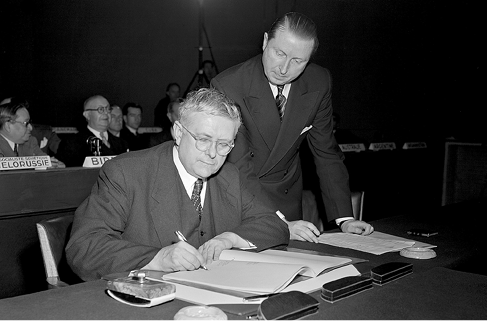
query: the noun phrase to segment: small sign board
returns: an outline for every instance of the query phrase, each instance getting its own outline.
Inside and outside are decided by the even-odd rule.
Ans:
[[[92,168],[99,167],[103,166],[104,163],[109,160],[117,156],[115,155],[113,156],[87,156],[84,161],[83,166],[84,167]]]
[[[365,151],[365,145],[362,143],[358,143],[360,144],[339,144],[339,146],[342,152],[352,152],[350,151],[356,152]]]
[[[427,148],[427,146],[425,142],[407,142],[403,144],[403,149],[414,149]]]
[[[157,133],[162,132],[163,129],[160,127],[140,127],[137,129],[137,133],[139,134],[150,133]]]
[[[44,156],[33,156],[11,157],[0,157],[0,170],[8,170],[31,169],[45,169],[52,166],[50,157],[46,155]]]
[[[76,127],[53,127],[52,129],[55,133],[60,134],[74,134],[78,133],[78,131]]]
[[[396,148],[396,146],[394,142],[383,142],[379,143],[373,143],[369,146],[369,150],[377,151],[382,150],[395,150]]]

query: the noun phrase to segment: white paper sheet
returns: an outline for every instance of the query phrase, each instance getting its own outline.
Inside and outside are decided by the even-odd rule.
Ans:
[[[401,249],[413,246],[416,242],[412,241],[408,241],[378,238],[347,233],[325,233],[320,235],[318,239],[320,243],[321,243],[344,248],[348,248],[378,255],[390,252],[400,251]]]
[[[242,297],[239,297],[207,290],[180,284],[172,283],[176,285],[176,298],[194,304],[203,305],[236,303],[243,304],[254,304],[259,303],[264,300],[256,301],[243,301]],[[283,292],[295,290],[307,293],[320,289],[323,284],[348,276],[361,275],[353,265],[348,265],[336,269],[330,272],[321,275],[315,278],[311,278],[307,280],[290,285],[281,292]]]

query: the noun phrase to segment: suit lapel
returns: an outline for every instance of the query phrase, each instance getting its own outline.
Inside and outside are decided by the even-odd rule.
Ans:
[[[291,89],[289,95],[286,105],[286,109],[281,127],[273,149],[266,162],[263,166],[259,174],[263,175],[270,171],[288,152],[292,147],[301,134],[301,131],[307,126],[307,122],[314,106],[317,104],[316,100],[318,96],[319,92],[308,92],[308,91],[305,81],[300,78],[292,83]]]
[[[12,149],[7,141],[4,137],[0,135],[0,149],[3,155],[3,157],[14,157],[15,155]]]
[[[149,206],[151,216],[154,223],[154,227],[157,233],[158,237],[162,245],[164,240],[168,237],[160,234],[160,233],[171,229],[171,224],[174,231],[181,229],[182,223],[180,219],[181,218],[179,206],[178,207],[179,197],[177,194],[177,184],[181,184],[179,176],[175,165],[172,159],[173,155],[172,146],[171,144],[160,153],[159,162],[156,173],[154,173],[154,178],[150,185],[152,188],[151,194],[152,200]],[[177,218],[176,220],[172,218]]]
[[[264,74],[262,64],[260,59],[257,59],[254,65],[254,69],[252,73],[252,82],[250,86],[248,96],[244,97],[244,106],[248,109],[248,113],[251,117],[256,127],[269,150],[272,149],[276,141],[280,126],[281,126],[278,112],[268,81]]]

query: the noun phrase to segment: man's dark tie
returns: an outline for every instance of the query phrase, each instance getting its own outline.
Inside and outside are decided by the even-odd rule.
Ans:
[[[281,122],[284,114],[286,101],[286,98],[282,93],[284,86],[285,85],[279,85],[281,86],[277,86],[278,90],[278,92],[275,98],[277,108],[278,108],[279,113]]]
[[[202,211],[201,200],[200,196],[203,185],[203,180],[201,179],[197,179],[197,181],[195,182],[193,191],[191,199],[196,210],[197,210],[199,217],[200,221],[201,219]]]
[[[18,144],[14,144],[14,150],[13,150],[16,157],[18,157],[19,156],[18,151]]]

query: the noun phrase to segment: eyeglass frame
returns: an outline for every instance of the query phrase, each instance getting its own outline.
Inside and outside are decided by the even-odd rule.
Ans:
[[[30,124],[32,127],[32,121],[31,119],[27,121],[18,121],[10,119],[9,122],[12,123],[18,123],[22,124],[26,127],[28,127]]]
[[[235,145],[235,143],[234,142],[228,143],[224,143],[216,141],[211,140],[206,138],[199,138],[185,127],[181,122],[177,121],[178,124],[188,132],[195,141],[195,146],[199,151],[204,152],[208,151],[211,147],[213,142],[217,143],[216,144],[216,151],[219,156],[226,156],[231,152]],[[202,142],[200,141],[205,140],[210,142],[210,144],[207,148],[203,150],[198,147],[198,142]],[[227,153],[223,154],[223,155],[219,152],[218,147],[220,145],[226,145],[230,147]]]
[[[86,110],[84,111],[96,111],[100,114],[110,114],[110,113],[113,109],[113,107],[111,106],[101,106],[97,108],[84,109]]]

